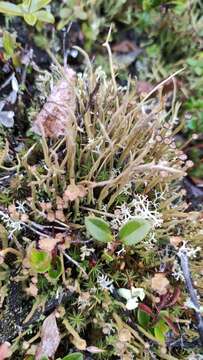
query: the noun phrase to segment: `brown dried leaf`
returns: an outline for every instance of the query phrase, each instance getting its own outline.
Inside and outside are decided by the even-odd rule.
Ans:
[[[36,297],[38,293],[38,289],[36,285],[32,284],[29,284],[31,285],[27,288],[26,289],[26,293],[31,296]]]
[[[45,237],[41,236],[38,244],[39,244],[40,249],[50,253],[53,251],[58,244],[62,244],[64,249],[65,249],[69,248],[71,240],[71,237],[66,235],[65,233],[58,233],[54,236],[56,237]]]
[[[124,40],[112,46],[112,51],[115,52],[123,53],[127,53],[131,51],[135,51],[139,48],[131,41],[127,40]]]
[[[49,252],[49,253],[53,251],[56,246],[61,240],[57,238],[49,237],[40,237],[39,244],[40,249],[44,251]]]
[[[81,198],[85,196],[87,192],[87,191],[83,185],[69,185],[65,191],[64,196],[64,200],[69,201],[73,201],[81,197]]]
[[[0,360],[3,360],[10,357],[11,355],[10,347],[10,343],[9,342],[5,342],[1,345],[0,346]]]
[[[74,114],[76,106],[76,98],[74,89],[75,83],[75,73],[70,67],[65,70],[67,79],[63,79],[56,84],[53,88],[51,93],[39,114],[37,116],[33,124],[32,129],[36,133],[41,135],[44,133],[45,137],[55,138],[61,135],[67,135],[67,126],[68,122],[72,122],[72,114]]]
[[[41,341],[39,345],[38,346],[35,357],[35,360],[40,360],[42,356],[53,357],[54,357],[56,351],[59,345],[60,341],[60,336],[56,321],[56,318],[54,313],[52,313],[45,319],[42,326],[41,335]]]
[[[131,340],[132,337],[130,332],[127,328],[123,328],[121,329],[120,329],[118,333],[118,337],[119,341],[123,342],[127,342]]]
[[[166,294],[169,286],[169,282],[164,273],[158,273],[154,275],[154,276],[151,280],[151,288],[160,295],[162,295]]]
[[[179,236],[171,236],[170,239],[170,244],[174,246],[174,247],[178,247],[183,240],[183,238]]]
[[[148,82],[146,81],[140,81],[142,80],[136,82],[136,91],[138,95],[144,94],[148,94],[151,90],[152,92],[152,90],[154,86]]]

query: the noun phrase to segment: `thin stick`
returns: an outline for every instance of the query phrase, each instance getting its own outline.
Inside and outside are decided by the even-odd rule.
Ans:
[[[112,58],[112,54],[111,49],[109,44],[110,34],[111,36],[112,25],[111,25],[108,33],[107,38],[103,46],[106,47],[108,53],[109,59],[110,70],[112,79],[112,84],[113,82],[114,91],[116,96],[116,100],[117,110],[119,107],[119,102],[117,94],[117,86],[114,71],[114,67]]]
[[[114,219],[116,216],[116,215],[106,212],[97,210],[95,209],[84,206],[80,206],[80,207],[82,210],[86,210],[97,214],[102,215],[107,217],[112,218]]]
[[[181,266],[186,285],[188,293],[189,293],[191,302],[193,303],[197,325],[198,331],[200,336],[200,340],[203,346],[203,319],[201,315],[199,302],[198,301],[197,293],[193,286],[192,279],[189,266],[188,257],[185,249],[183,247],[179,249],[178,255],[180,259],[181,265]]]
[[[178,74],[185,70],[185,68],[183,68],[176,71],[176,72],[172,74],[167,78],[153,88],[145,97],[142,101],[141,104],[145,102],[149,97],[161,87],[165,84],[170,80],[176,76]]]
[[[77,267],[79,268],[84,275],[86,279],[88,279],[88,275],[78,262],[72,258],[64,251],[62,251],[63,255],[71,262]]]

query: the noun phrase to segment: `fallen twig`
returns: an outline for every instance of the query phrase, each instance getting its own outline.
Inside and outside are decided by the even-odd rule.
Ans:
[[[197,292],[194,288],[193,285],[189,266],[188,257],[186,252],[185,247],[181,247],[178,253],[178,257],[180,258],[181,266],[186,285],[188,293],[189,293],[191,302],[192,302],[194,306],[195,316],[197,324],[197,328],[200,336],[200,340],[203,346],[203,319],[200,310],[200,306],[198,301]]]

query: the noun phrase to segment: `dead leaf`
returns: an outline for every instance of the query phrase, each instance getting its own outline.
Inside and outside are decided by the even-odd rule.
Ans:
[[[121,329],[120,329],[118,333],[118,337],[119,341],[123,342],[127,342],[131,340],[132,337],[130,332],[127,328],[123,328]]]
[[[133,41],[126,40],[124,40],[112,46],[112,50],[113,52],[126,53],[137,50],[138,48],[135,43],[131,42]]]
[[[87,192],[86,188],[82,185],[76,185],[72,184],[74,185],[69,185],[65,191],[63,197],[65,201],[73,201],[79,198],[81,198],[85,196]]]
[[[174,246],[174,247],[178,247],[179,244],[180,246],[180,244],[183,240],[183,238],[179,236],[171,236],[170,239],[170,244]]]
[[[163,295],[167,293],[169,285],[169,282],[164,273],[158,273],[154,275],[154,276],[151,280],[151,288],[160,295]]]
[[[47,252],[51,253],[59,242],[61,241],[60,239],[51,237],[40,237],[39,244],[40,249]]]
[[[53,88],[50,95],[47,100],[39,114],[37,116],[33,124],[32,129],[35,133],[42,135],[44,133],[44,137],[56,138],[59,136],[67,134],[68,122],[72,122],[72,114],[74,114],[76,106],[76,98],[74,89],[75,83],[75,72],[71,68],[67,68],[65,71],[67,79],[63,79],[56,84]]]
[[[31,283],[29,287],[25,289],[27,294],[31,296],[36,297],[38,293],[38,289],[36,285],[32,284]]]
[[[0,360],[3,360],[10,357],[11,355],[10,346],[12,345],[8,342],[4,342],[1,346],[0,344]]]
[[[63,246],[61,247],[65,249],[69,248],[71,240],[71,237],[66,235],[65,233],[58,233],[54,236],[56,237],[45,237],[41,236],[38,244],[41,250],[51,253],[55,248],[58,244],[61,244]]]
[[[42,326],[41,335],[41,341],[36,351],[35,360],[39,360],[44,356],[50,357],[54,357],[56,351],[59,345],[60,341],[60,336],[56,321],[55,313],[52,313],[45,319]]]
[[[136,82],[136,93],[139,95],[144,94],[148,94],[151,90],[152,92],[152,90],[154,86],[148,82],[146,81],[140,81],[142,80]]]

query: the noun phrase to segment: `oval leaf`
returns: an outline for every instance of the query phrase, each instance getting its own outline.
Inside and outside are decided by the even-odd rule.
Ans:
[[[87,231],[89,232],[94,239],[103,242],[108,242],[112,241],[113,237],[108,223],[102,219],[95,217],[91,217],[91,216],[85,218],[85,223]]]
[[[37,20],[37,18],[35,14],[24,14],[24,17],[23,15],[25,22],[29,25],[34,26]]]
[[[55,263],[52,263],[50,268],[48,272],[48,274],[52,281],[53,280],[59,280],[57,279],[61,276],[62,272],[62,267],[61,260],[59,256],[57,256],[54,262]]]
[[[42,326],[41,333],[41,341],[37,348],[35,356],[35,360],[40,360],[44,358],[44,360],[47,358],[53,358],[59,345],[60,341],[60,335],[58,327],[56,322],[56,318],[54,313],[51,313],[44,321]]]
[[[126,245],[134,245],[138,243],[144,239],[151,229],[151,225],[149,221],[142,219],[137,219],[135,220],[131,220],[124,225],[121,229],[119,233],[119,237],[122,242]]]
[[[39,273],[44,273],[48,271],[50,267],[51,263],[51,259],[49,254],[44,251],[35,249],[33,248],[30,253],[29,256],[29,261],[32,268],[34,270]]]
[[[150,315],[144,311],[139,308],[138,309],[137,315],[138,321],[138,323],[143,327],[147,327],[148,323],[149,325],[150,319]]]

